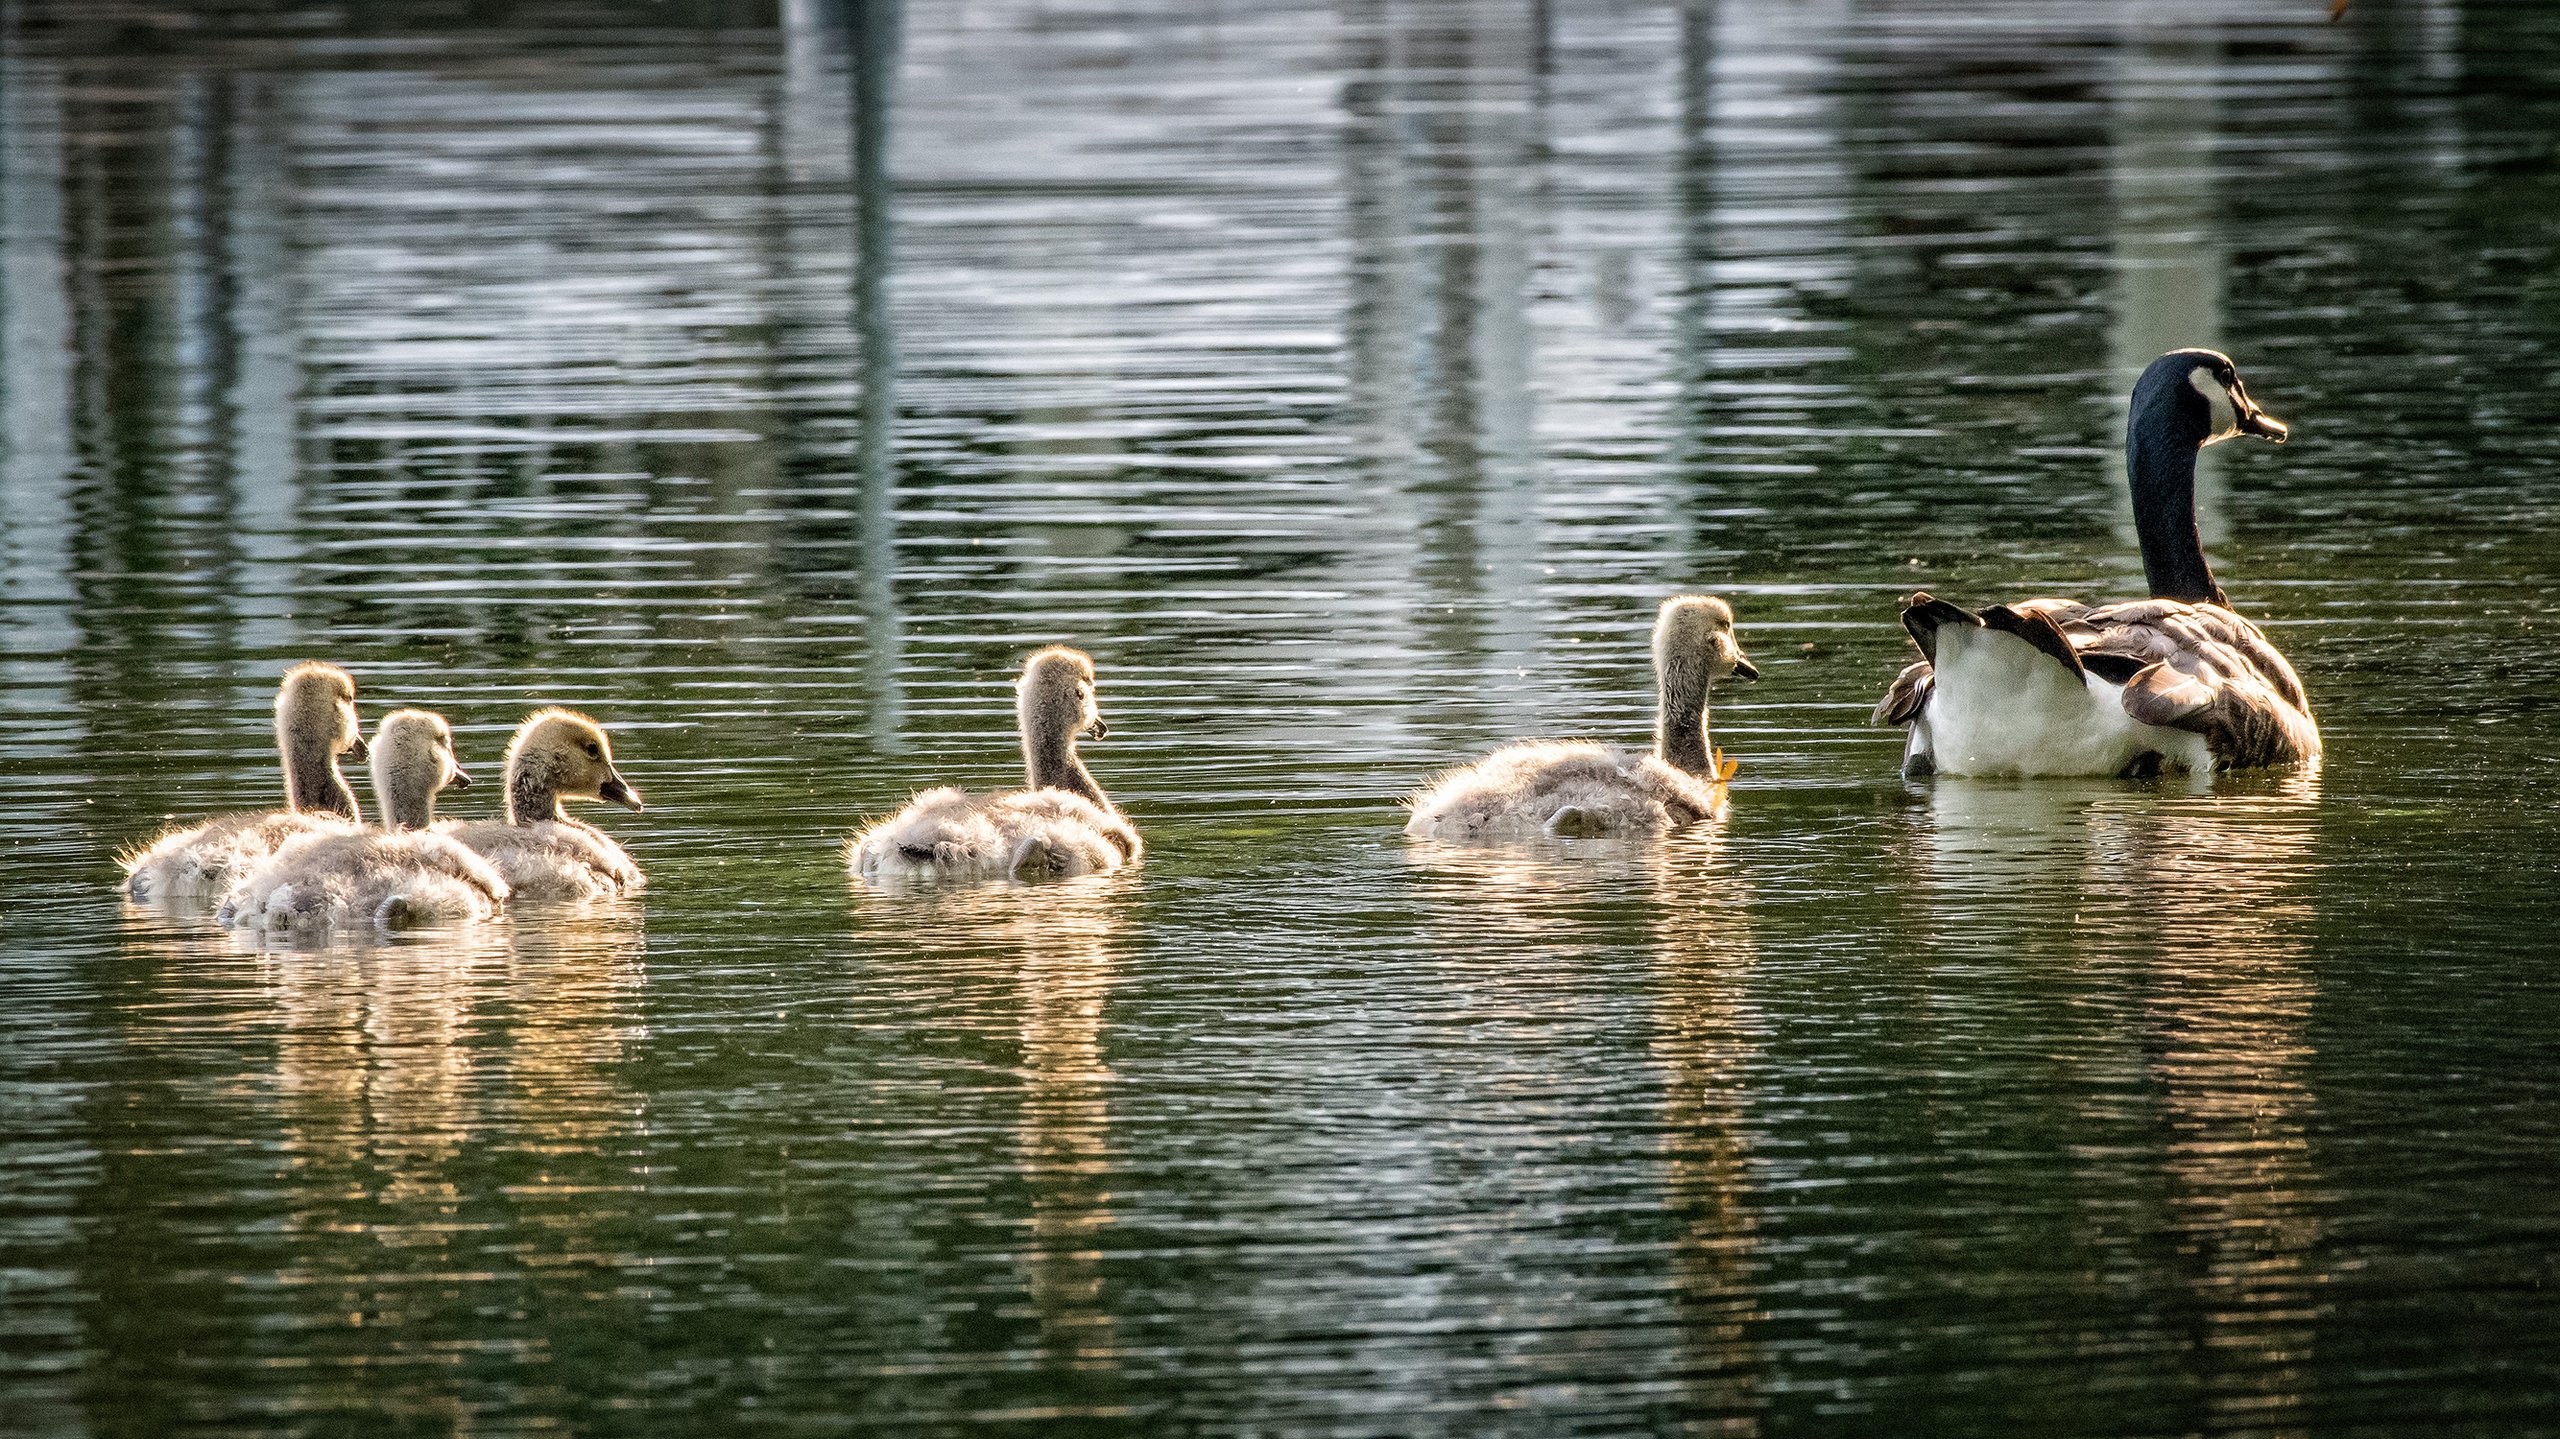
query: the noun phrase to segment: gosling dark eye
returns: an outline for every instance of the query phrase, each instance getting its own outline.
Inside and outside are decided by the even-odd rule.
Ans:
[[[585,752],[592,758],[601,758],[601,750],[599,745],[591,742],[585,745]]]

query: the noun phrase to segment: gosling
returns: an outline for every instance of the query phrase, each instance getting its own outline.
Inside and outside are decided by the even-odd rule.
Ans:
[[[1498,841],[1537,837],[1588,837],[1648,832],[1714,814],[1735,767],[1708,743],[1707,700],[1712,682],[1732,674],[1751,681],[1760,676],[1735,639],[1733,612],[1724,600],[1709,596],[1678,596],[1662,602],[1652,637],[1658,708],[1655,748],[1647,753],[1587,742],[1526,741],[1504,746],[1472,765],[1447,773],[1407,801],[1413,811],[1405,832],[1411,837],[1466,841]]]
[[[356,798],[339,769],[339,756],[351,755],[360,763],[368,757],[354,705],[356,685],[346,670],[314,661],[294,666],[283,678],[274,707],[274,729],[285,781],[287,809],[224,814],[186,828],[171,828],[144,845],[119,856],[126,893],[135,901],[164,904],[215,899],[286,841],[309,832],[352,832],[361,820]]]
[[[382,930],[468,923],[492,918],[509,895],[509,884],[490,863],[454,838],[433,830],[435,797],[444,787],[467,788],[471,780],[455,759],[451,730],[441,715],[405,708],[380,720],[371,749],[371,772],[385,828],[304,834],[289,840],[232,886],[217,916],[229,926],[280,934],[310,934],[367,921]]]
[[[589,900],[638,894],[646,884],[641,870],[624,848],[598,828],[565,814],[560,801],[574,799],[619,803],[635,813],[644,810],[641,798],[615,768],[607,735],[594,720],[570,710],[553,707],[535,711],[519,727],[506,753],[504,819],[442,824],[437,827],[493,864],[519,901]]]
[[[899,812],[863,830],[846,845],[847,869],[868,881],[886,882],[923,877],[971,878],[1068,876],[1113,870],[1140,857],[1142,839],[1096,782],[1077,754],[1076,738],[1087,731],[1098,741],[1109,734],[1095,699],[1095,672],[1089,655],[1054,645],[1029,656],[1017,688],[1017,715],[1029,787],[977,796],[948,786],[918,793]]]

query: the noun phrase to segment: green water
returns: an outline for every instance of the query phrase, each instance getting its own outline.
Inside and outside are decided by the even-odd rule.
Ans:
[[[2177,5],[1811,0],[1710,4],[917,3],[844,17],[813,4],[271,7],[253,22],[163,5],[12,2],[0,27],[0,1430],[13,1435],[637,1432],[2371,1434],[2560,1430],[2560,1053],[2552,709],[2560,684],[2560,14],[2534,0]],[[1896,597],[2129,596],[2142,581],[2114,458],[2131,374],[2180,343],[2222,345],[2296,441],[2213,451],[2203,525],[2223,581],[2302,671],[2331,750],[2319,774],[2184,783],[1905,784],[1866,709],[1905,656]],[[355,671],[365,708],[438,707],[484,774],[531,705],[575,703],[604,720],[649,813],[599,815],[650,872],[643,902],[392,943],[273,953],[118,902],[112,855],[169,820],[275,800],[265,709],[284,665],[315,656]],[[1729,819],[1656,845],[1457,851],[1403,841],[1397,795],[1514,734],[1645,735],[1651,605],[1689,588],[1729,596],[1764,682],[1717,692],[1714,733],[1743,764]],[[1012,777],[1011,671],[1046,641],[1092,651],[1113,733],[1088,758],[1148,837],[1143,866],[1102,880],[886,896],[847,884],[835,847],[920,784]]]

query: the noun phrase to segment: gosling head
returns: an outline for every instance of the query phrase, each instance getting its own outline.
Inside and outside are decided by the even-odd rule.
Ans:
[[[1076,738],[1080,733],[1103,739],[1109,731],[1095,700],[1095,671],[1089,656],[1071,648],[1053,646],[1034,653],[1027,661],[1017,691],[1017,709],[1028,782],[1034,788],[1059,788],[1079,793],[1101,805],[1109,803],[1076,753]]]
[[[352,820],[360,817],[355,798],[337,767],[340,755],[351,754],[361,762],[367,753],[355,711],[355,682],[343,669],[313,661],[295,666],[284,677],[274,707],[275,733],[285,775],[288,806],[297,812],[338,814]]]
[[[1098,740],[1108,736],[1108,727],[1098,708],[1095,693],[1095,670],[1088,655],[1066,646],[1052,646],[1036,652],[1027,660],[1017,691],[1018,716],[1025,736],[1062,737],[1069,739],[1084,733]]]
[[[427,828],[432,822],[436,794],[445,788],[467,789],[472,781],[456,760],[450,727],[441,715],[419,709],[401,709],[380,720],[371,749],[371,774],[386,826],[394,830]]]
[[[2287,426],[2261,410],[2249,396],[2231,358],[2211,349],[2187,348],[2168,352],[2151,364],[2137,382],[2133,393],[2131,428],[2138,434],[2148,430],[2187,444],[2206,446],[2244,434],[2282,444],[2290,434]]]
[[[1659,608],[1654,635],[1654,649],[1657,668],[1666,674],[1696,666],[1710,682],[1732,676],[1755,682],[1761,675],[1744,654],[1734,631],[1734,613],[1725,601],[1714,596],[1688,595],[1666,599]]]
[[[521,824],[554,818],[561,799],[584,799],[618,803],[637,813],[643,809],[641,798],[615,768],[608,739],[597,722],[573,711],[555,707],[536,711],[520,726],[506,754],[509,818]]]
[[[355,707],[356,687],[352,677],[342,668],[320,662],[306,662],[290,669],[282,681],[275,704],[275,723],[280,742],[290,746],[306,744],[331,757],[350,754],[358,761],[366,760],[368,754]]]

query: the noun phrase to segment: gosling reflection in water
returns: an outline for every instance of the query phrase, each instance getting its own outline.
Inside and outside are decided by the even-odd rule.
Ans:
[[[497,923],[400,944],[397,953],[358,954],[336,961],[298,954],[263,966],[274,1009],[282,1020],[276,1064],[279,1119],[305,1161],[373,1172],[359,1180],[388,1192],[459,1193],[442,1168],[466,1143],[513,1131],[572,1149],[636,1124],[642,1106],[610,1080],[639,1030],[646,946],[636,905],[580,910],[538,926]]]
[[[1644,859],[1653,923],[1655,1022],[1652,1048],[1664,1080],[1663,1127],[1666,1208],[1679,1224],[1672,1251],[1675,1306],[1687,1349],[1678,1359],[1690,1414],[1743,1416],[1756,1413],[1761,1356],[1750,1327],[1763,1309],[1754,1281],[1754,1255],[1761,1245],[1759,1210],[1752,1197],[1753,1129],[1746,1102],[1766,1023],[1751,1000],[1758,958],[1752,925],[1752,882],[1726,862],[1723,827],[1714,825],[1683,842],[1658,846]]]
[[[2317,991],[2313,956],[2319,775],[2302,772],[2223,784],[2206,796],[2139,788],[1938,780],[1932,785],[1924,867],[1938,898],[1940,932],[2021,965],[2048,956],[2059,968],[2050,980],[2082,986],[2073,1008],[2122,1017],[2086,1040],[2123,1079],[2110,1087],[2095,1073],[2074,1087],[2100,1124],[2131,1094],[2158,1105],[2162,1198],[2154,1223],[2191,1257],[2183,1319],[2217,1429],[2231,1423],[2281,1434],[2306,1403],[2304,1363],[2320,1314],[2314,1256],[2322,1237],[2316,1204],[2322,1184],[2308,1136],[2314,1106],[2308,1017]]]
[[[1052,1368],[1093,1377],[1117,1372],[1121,1348],[1105,1292],[1102,1237],[1111,1221],[1110,1070],[1104,1049],[1104,1009],[1128,956],[1137,874],[1123,870],[1036,886],[978,885],[909,888],[868,900],[858,915],[895,931],[894,952],[931,955],[932,973],[918,984],[960,991],[967,1024],[1011,1033],[1019,1047],[1020,1104],[1014,1120],[1016,1164],[1028,1195],[1027,1240],[1017,1259],[1045,1361]]]
[[[631,1156],[645,1132],[646,1102],[621,1080],[643,1031],[644,941],[635,908],[586,910],[534,928],[500,922],[353,952],[275,956],[244,942],[229,963],[208,956],[203,937],[136,929],[127,938],[128,972],[155,994],[131,1006],[133,1043],[169,1075],[173,1133],[271,1136],[276,1235],[254,1241],[272,1255],[276,1283],[313,1295],[312,1310],[393,1324],[455,1302],[452,1286],[499,1279],[519,1261],[494,1257],[482,1226],[456,1220],[503,1182],[506,1205],[541,1251],[572,1260],[609,1251],[599,1232],[616,1221],[598,1193],[637,1185]],[[430,1365],[376,1374],[374,1401],[416,1409],[455,1401],[457,1376]]]
[[[1649,1331],[1674,1337],[1675,1350],[1647,1361],[1651,1371],[1679,1377],[1685,1415],[1742,1415],[1753,1412],[1760,1357],[1751,1327],[1762,1310],[1754,1264],[1764,1242],[1753,1192],[1753,1124],[1747,1101],[1764,1029],[1750,998],[1757,965],[1750,880],[1732,867],[1726,825],[1711,821],[1653,838],[1504,845],[1417,844],[1407,853],[1444,977],[1434,977],[1481,1024],[1500,1028],[1534,1016],[1537,1043],[1469,1047],[1464,1088],[1477,1110],[1478,1145],[1493,1146],[1515,1118],[1560,1107],[1559,1085],[1597,1054],[1621,1055],[1628,1030],[1649,1033],[1643,1068],[1611,1075],[1653,1098],[1628,1098],[1629,1125],[1604,1142],[1610,1162],[1644,1178],[1625,1221],[1671,1231]],[[1534,1123],[1516,1154],[1522,1188],[1532,1188],[1554,1155],[1536,1141]],[[1487,1242],[1525,1242],[1514,1233]]]
[[[1422,840],[1405,847],[1405,862],[1421,884],[1426,914],[1435,927],[1445,920],[1450,938],[1476,948],[1498,935],[1503,948],[1550,958],[1562,953],[1553,947],[1578,940],[1596,944],[1621,942],[1647,934],[1652,916],[1644,903],[1663,868],[1694,871],[1721,856],[1726,815],[1722,811],[1659,836],[1624,835],[1585,839],[1525,838],[1498,844]]]

